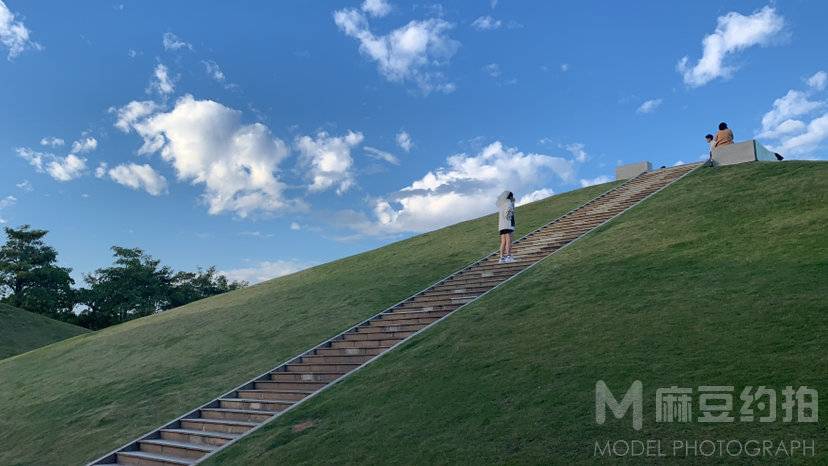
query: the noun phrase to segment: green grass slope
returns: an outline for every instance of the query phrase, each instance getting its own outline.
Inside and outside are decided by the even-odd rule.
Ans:
[[[89,460],[207,401],[271,367],[395,303],[497,247],[496,220],[491,216],[457,225],[231,293],[207,299],[162,314],[129,322],[0,362],[0,464],[76,464]],[[606,184],[559,195],[518,209],[518,233],[525,233],[610,188]]]
[[[60,341],[89,331],[81,327],[56,320],[34,313],[0,303],[0,360]]]
[[[719,424],[655,423],[655,389],[665,386],[735,385],[734,410],[741,410],[740,390],[747,385],[776,388],[781,404],[783,387],[806,385],[828,394],[828,304],[828,163],[786,162],[782,164],[754,164],[700,170],[580,242],[545,261],[482,300],[457,313],[370,366],[217,455],[209,464],[562,464],[595,462],[594,441],[625,439],[663,439],[666,451],[672,439],[811,439],[816,441],[816,462],[828,463],[826,424],[783,424],[781,407],[776,423],[742,422]],[[629,417],[599,426],[594,421],[595,383],[604,379],[619,399],[636,378],[644,384],[644,429],[634,432]],[[719,462],[723,459],[698,457],[690,462]],[[645,462],[647,458],[627,458],[633,463]]]

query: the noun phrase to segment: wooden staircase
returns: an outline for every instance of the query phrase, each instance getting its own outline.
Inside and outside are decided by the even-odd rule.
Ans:
[[[422,331],[547,257],[565,247],[694,170],[701,164],[691,164],[644,173],[603,194],[519,239],[513,246],[514,263],[499,264],[497,252],[490,254],[410,297],[231,391],[102,457],[88,465],[123,464],[174,466],[195,464],[346,377],[414,335]]]

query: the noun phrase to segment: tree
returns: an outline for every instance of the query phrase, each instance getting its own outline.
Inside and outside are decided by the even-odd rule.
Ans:
[[[79,302],[87,307],[79,316],[79,322],[88,328],[99,329],[139,317],[150,315],[168,308],[173,287],[173,271],[168,267],[160,265],[160,261],[148,255],[142,249],[113,246],[114,266],[97,269],[94,273],[85,275],[85,280],[91,287],[79,291]]]
[[[201,299],[220,294],[247,286],[246,282],[230,281],[224,276],[217,273],[214,265],[206,270],[198,269],[196,273],[188,272],[178,272],[173,277],[173,288],[170,298],[169,308],[176,307]]]
[[[99,269],[84,277],[89,287],[78,291],[78,302],[86,308],[78,315],[78,324],[91,329],[99,329],[180,306],[191,302],[246,286],[245,282],[231,282],[224,276],[217,273],[215,267],[195,272],[173,272],[171,268],[161,265],[160,261],[147,254],[140,248],[112,247],[115,259],[113,266]]]
[[[48,230],[32,230],[29,225],[23,225],[17,229],[5,227],[7,241],[0,249],[0,294],[2,301],[17,307],[64,320],[71,319],[74,303],[73,280],[70,275],[71,269],[57,266],[57,251],[43,242]]]

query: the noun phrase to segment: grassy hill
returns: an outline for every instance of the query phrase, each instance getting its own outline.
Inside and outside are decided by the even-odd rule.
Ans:
[[[210,464],[371,464],[594,463],[594,441],[625,439],[663,439],[668,452],[674,439],[816,440],[816,462],[828,463],[827,423],[783,423],[781,407],[775,423],[739,422],[740,392],[745,385],[774,387],[781,403],[783,387],[806,385],[828,394],[828,234],[828,163],[788,162],[781,164],[754,164],[700,170],[584,240],[553,257],[366,368],[219,454]],[[735,423],[655,423],[655,389],[673,386],[694,388],[709,385],[734,386]],[[604,379],[619,400],[634,379],[644,384],[644,428],[634,432],[629,417],[599,426],[594,421],[595,383]],[[690,462],[724,460],[698,457]]]
[[[102,454],[178,415],[207,401],[259,373],[395,303],[497,247],[496,222],[492,216],[460,224],[244,289],[82,336],[0,362],[0,464],[79,464]],[[523,234],[608,189],[610,185],[601,185],[560,195],[518,208],[518,233]]]
[[[87,329],[59,321],[34,313],[0,303],[0,360],[87,332]]]

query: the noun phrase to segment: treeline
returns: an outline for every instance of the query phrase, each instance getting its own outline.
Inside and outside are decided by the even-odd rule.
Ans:
[[[70,269],[57,264],[57,251],[45,242],[46,230],[33,229],[27,224],[17,228],[5,227],[6,241],[0,249],[0,301],[16,307],[95,330],[166,310],[197,300],[247,286],[245,282],[230,281],[213,267],[195,272],[176,272],[138,248],[112,247],[114,258],[112,265],[84,275],[85,287],[75,288]]]

